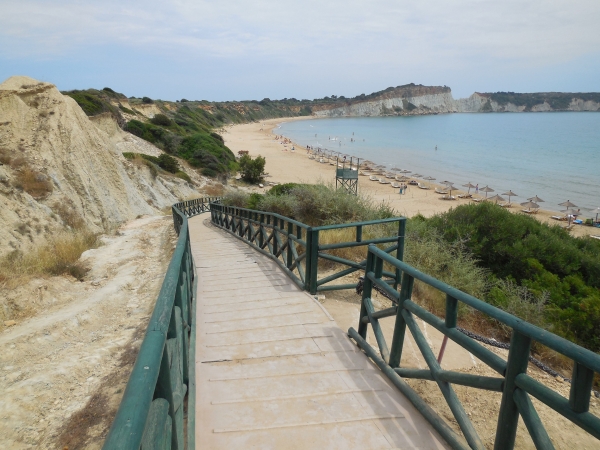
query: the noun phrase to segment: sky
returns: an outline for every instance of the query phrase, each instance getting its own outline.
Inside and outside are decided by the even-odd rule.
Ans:
[[[0,82],[13,75],[25,75],[57,85],[62,90],[109,87],[130,96],[169,100],[183,99],[212,101],[291,98],[310,99],[333,95],[350,97],[408,83],[451,86],[454,98],[466,97],[475,92],[511,91],[516,92],[600,92],[600,0],[302,0],[229,0],[225,1],[185,0],[101,0],[0,0]]]

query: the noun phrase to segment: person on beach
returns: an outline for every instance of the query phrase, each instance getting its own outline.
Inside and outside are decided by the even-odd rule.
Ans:
[[[478,185],[477,183],[475,189],[476,193],[478,193],[479,187],[478,189]]]

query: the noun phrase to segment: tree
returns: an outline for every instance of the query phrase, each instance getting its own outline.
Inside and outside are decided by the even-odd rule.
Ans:
[[[257,156],[254,160],[248,155],[246,154],[241,157],[239,162],[240,170],[243,179],[248,182],[252,183],[256,183],[262,179],[266,162],[265,158],[261,156]]]

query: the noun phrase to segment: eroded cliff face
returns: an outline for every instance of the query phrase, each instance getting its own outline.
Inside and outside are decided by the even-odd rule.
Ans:
[[[102,116],[90,120],[73,99],[60,93],[53,84],[39,82],[26,77],[11,77],[0,85],[0,211],[0,255],[16,249],[23,250],[29,246],[44,242],[47,236],[68,226],[68,217],[77,217],[92,231],[101,232],[140,215],[154,214],[182,198],[194,195],[194,186],[177,178],[152,174],[147,166],[132,164],[123,157],[122,152],[151,153],[150,146],[160,155],[160,150],[122,131],[111,118]]]
[[[524,105],[516,105],[510,102],[501,104],[491,99],[489,94],[475,93],[468,98],[454,99],[449,88],[445,87],[420,87],[428,89],[416,89],[412,91],[394,91],[373,99],[362,102],[354,101],[342,106],[338,105],[322,105],[318,108],[313,108],[313,115],[319,117],[351,117],[397,115],[421,115],[445,113],[456,113],[465,112],[469,113],[484,112],[519,112],[530,111],[534,112],[563,111],[600,111],[600,102],[580,99],[574,94],[567,108],[561,109],[555,109],[546,101],[528,107]]]

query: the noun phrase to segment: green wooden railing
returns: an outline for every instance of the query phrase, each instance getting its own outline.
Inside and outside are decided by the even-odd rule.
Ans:
[[[366,260],[356,262],[328,253],[333,250],[376,244],[394,243],[382,251],[387,253],[396,252],[396,259],[403,259],[406,219],[402,217],[336,225],[313,227],[277,214],[211,203],[210,207],[212,223],[237,237],[272,259],[281,267],[300,288],[308,291],[312,294],[322,291],[350,289],[355,289],[358,283],[332,284],[332,282],[357,271],[365,271]],[[319,242],[319,234],[323,232],[353,227],[355,239],[351,241],[325,244]],[[373,239],[363,239],[363,229],[370,227],[397,223],[397,233],[392,236]],[[326,277],[319,279],[319,260],[327,260],[348,267]],[[387,282],[397,287],[401,275],[397,272],[383,272],[388,277]]]
[[[514,449],[518,421],[521,416],[537,449],[554,449],[553,445],[529,397],[534,397],[600,440],[600,419],[589,411],[589,407],[594,373],[600,373],[600,356],[551,333],[519,319],[421,272],[371,245],[368,250],[358,331],[350,327],[348,333],[391,381],[416,407],[454,449],[484,449],[483,444],[452,387],[454,384],[503,393],[498,418],[494,450]],[[415,316],[436,329],[474,355],[500,375],[495,377],[480,376],[442,369],[415,320]],[[507,361],[456,329],[459,301],[511,328],[512,334]],[[565,398],[528,375],[527,371],[531,345],[534,340],[574,361],[570,397]],[[468,447],[460,437],[402,378],[431,380],[437,384],[461,430]],[[411,300],[412,289],[416,279],[446,294],[445,320],[440,319]],[[400,366],[407,327],[428,367],[426,370]],[[387,293],[396,305],[376,312],[371,301],[372,291],[375,286]],[[401,288],[399,292],[382,279],[384,263],[402,273]],[[386,317],[395,317],[395,323],[391,348],[387,345],[379,321]],[[370,324],[380,352],[378,352],[366,342],[367,328]]]
[[[173,205],[172,210],[175,229],[179,236],[173,256],[169,265],[144,338],[117,413],[103,447],[105,449],[175,449],[194,449],[195,423],[195,366],[194,362],[195,332],[196,282],[193,257],[191,251],[187,218],[208,211],[210,202],[218,202],[220,198],[212,197],[181,202]],[[188,411],[184,411],[189,392],[189,398]],[[187,446],[185,442],[184,431],[187,427]]]

